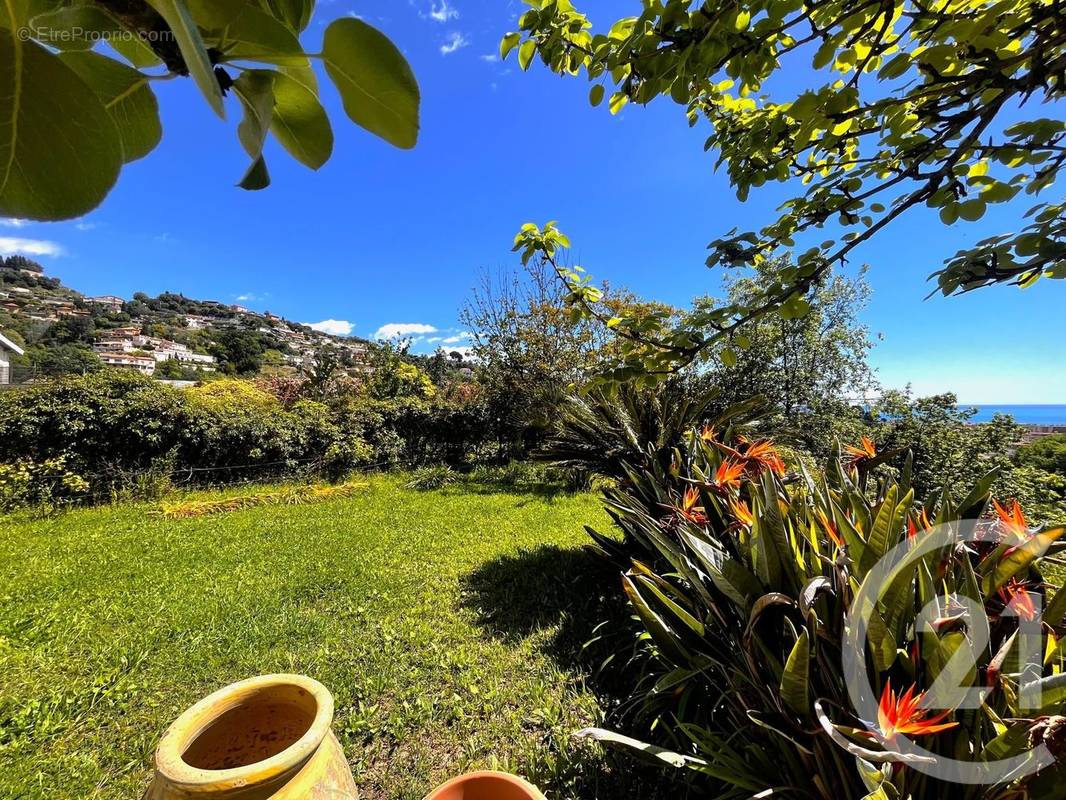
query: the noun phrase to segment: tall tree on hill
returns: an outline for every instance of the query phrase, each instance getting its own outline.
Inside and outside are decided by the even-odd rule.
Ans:
[[[773,314],[755,318],[739,328],[735,337],[745,345],[722,358],[719,353],[706,353],[702,358],[711,365],[713,381],[723,393],[720,401],[728,405],[756,395],[764,396],[778,415],[781,423],[792,429],[809,450],[821,453],[831,446],[837,435],[847,440],[855,438],[844,434],[841,426],[848,421],[859,423],[852,407],[863,398],[873,395],[878,383],[867,358],[872,345],[868,328],[859,320],[871,293],[863,270],[854,278],[832,273],[825,275],[810,295],[811,311],[799,318],[785,319]],[[767,280],[787,265],[783,259],[762,265],[750,275],[730,279],[725,304],[743,304],[763,291]],[[696,315],[702,308],[719,304],[714,299],[702,298],[695,302]]]
[[[258,372],[262,364],[262,356],[267,348],[258,332],[244,328],[224,328],[218,333],[212,346],[212,353],[218,360],[221,368],[229,374],[246,375]]]

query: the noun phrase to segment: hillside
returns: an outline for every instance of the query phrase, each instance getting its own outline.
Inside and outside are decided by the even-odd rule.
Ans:
[[[0,333],[26,349],[26,355],[12,359],[14,381],[44,374],[82,373],[108,366],[133,369],[161,378],[195,380],[214,372],[248,375],[264,372],[293,372],[312,367],[321,353],[328,349],[344,369],[354,372],[366,369],[369,343],[363,339],[335,337],[285,319],[212,300],[198,300],[167,292],[153,298],[138,292],[130,300],[112,296],[88,297],[45,274],[41,265],[20,255],[0,259]]]

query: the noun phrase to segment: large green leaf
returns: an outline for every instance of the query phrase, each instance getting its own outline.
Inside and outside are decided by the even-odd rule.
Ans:
[[[0,215],[43,220],[57,220],[80,216],[98,206],[115,183],[123,160],[120,134],[104,105],[84,81],[55,55],[34,42],[21,42],[11,27],[1,27],[0,32],[0,95],[6,99],[0,112]],[[0,16],[0,25],[19,19]]]
[[[296,35],[281,22],[253,5],[247,5],[229,25],[216,33],[220,38],[225,61],[251,61],[296,67],[307,66],[308,59]]]
[[[346,113],[357,124],[398,147],[411,148],[416,144],[419,130],[419,88],[410,67],[400,52],[386,36],[364,22],[353,18],[343,18],[332,22],[325,32],[322,55],[327,73],[340,92]]]
[[[208,30],[221,28],[231,23],[251,0],[186,0],[191,16],[201,28]]]
[[[110,41],[118,38],[125,30],[120,22],[98,6],[84,4],[64,7],[33,17],[31,25],[40,41],[50,47],[61,50],[87,50],[92,48],[96,43],[105,39]]]
[[[147,42],[134,32],[127,30],[124,35],[120,35],[109,42],[112,48],[136,68],[141,69],[160,65],[164,63]]]
[[[220,117],[225,117],[221,90],[196,23],[192,17],[184,0],[147,0],[148,4],[156,10],[164,19],[173,32],[180,51],[192,77],[212,107]]]
[[[262,151],[267,134],[271,126],[273,110],[273,83],[274,73],[266,70],[246,70],[234,83],[234,90],[241,102],[244,112],[242,120],[238,127],[238,137],[243,147],[252,159],[252,163],[238,185],[242,188],[252,190],[262,189],[269,185],[269,177],[262,155]]]
[[[602,743],[627,750],[649,762],[659,767],[666,766],[681,768],[692,765],[702,765],[707,763],[699,759],[677,753],[655,745],[645,743],[635,739],[603,729],[595,728],[586,728],[574,734],[578,738],[589,738]]]
[[[685,531],[681,531],[680,536],[696,557],[700,565],[711,579],[717,589],[741,608],[747,609],[762,590],[757,578],[742,564],[710,544]]]
[[[986,596],[998,590],[1012,578],[1020,573],[1046,552],[1049,546],[1056,541],[1066,533],[1066,526],[1060,526],[1034,535],[1007,555],[997,561],[996,568],[984,577],[983,586]]]
[[[955,630],[941,637],[926,637],[924,651],[927,674],[930,685],[927,691],[927,699],[930,708],[942,709],[955,707],[959,705],[967,688],[974,685],[976,674],[976,666],[971,644],[964,633]]]
[[[162,133],[156,98],[149,85],[148,77],[124,64],[95,52],[81,51],[62,54],[60,59],[78,74],[95,92],[114,121],[121,137],[124,161],[129,162],[147,155],[160,141]]]
[[[274,106],[271,130],[282,145],[294,158],[312,169],[317,169],[329,159],[333,146],[333,135],[328,117],[316,95],[312,90],[286,73],[279,72],[274,74]]]
[[[314,6],[314,0],[266,0],[267,4],[271,10],[272,14],[296,32],[304,30],[310,21]]]
[[[867,543],[867,569],[871,569],[876,561],[886,554],[890,548],[898,542],[903,532],[903,524],[906,512],[913,498],[909,493],[900,503],[897,485],[892,485],[887,492],[874,521]]]
[[[623,576],[623,586],[626,594],[651,637],[662,653],[676,665],[681,666],[688,664],[691,660],[689,653],[684,649],[676,635],[655,611],[648,604],[633,581],[627,576]]]
[[[794,711],[799,714],[807,714],[810,706],[809,695],[809,680],[810,646],[807,630],[803,629],[787,659],[780,683],[780,694],[785,703]]]
[[[1048,625],[1054,626],[1058,625],[1066,614],[1066,592],[1061,588],[1055,592],[1051,600],[1047,605],[1044,611],[1043,618],[1043,622]]]
[[[1066,672],[1054,675],[1046,676],[1026,686],[1024,690],[1040,698],[1040,714],[1049,714],[1062,715],[1066,708]]]
[[[703,624],[691,613],[671,597],[650,577],[635,575],[631,578],[637,582],[653,596],[658,605],[669,618],[679,629],[683,626],[699,637],[703,637],[706,633]]]
[[[884,672],[892,665],[895,660],[897,653],[896,641],[890,632],[883,618],[876,608],[871,608],[869,614],[867,636],[874,662],[879,672]]]

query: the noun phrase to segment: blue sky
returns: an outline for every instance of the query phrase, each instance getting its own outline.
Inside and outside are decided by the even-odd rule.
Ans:
[[[647,108],[629,106],[616,117],[588,105],[584,79],[562,80],[535,65],[528,74],[495,59],[498,41],[522,9],[515,0],[334,0],[320,3],[304,41],[309,51],[318,49],[324,22],[354,12],[384,30],[403,48],[422,88],[422,133],[415,151],[397,151],[347,122],[331,86],[323,80],[323,98],[334,122],[335,155],[317,174],[297,165],[273,143],[266,150],[273,186],[253,194],[234,188],[246,163],[233,131],[240,114],[232,97],[226,123],[214,117],[188,80],[157,84],[165,130],[163,142],[148,158],[127,166],[105,204],[82,221],[0,228],[0,251],[33,243],[48,271],[86,294],[174,291],[241,304],[303,322],[336,321],[332,329],[368,337],[414,324],[423,337],[417,347],[432,349],[435,339],[461,340],[456,315],[481,269],[511,265],[512,235],[523,222],[556,219],[575,243],[574,259],[598,279],[680,306],[697,294],[717,292],[720,277],[703,266],[707,242],[734,226],[759,227],[788,193],[779,186],[757,191],[742,205],[702,149],[707,128],[688,129],[681,110],[666,98]],[[967,403],[1066,402],[1066,353],[1058,330],[1066,303],[1066,282],[1043,281],[1028,292],[1002,286],[959,298],[922,300],[932,287],[924,280],[946,256],[981,237],[1016,228],[1022,207],[945,229],[933,213],[919,210],[859,250],[856,260],[869,263],[874,300],[863,318],[881,338],[872,357],[884,386],[900,387],[910,381],[919,394],[953,390]],[[597,21],[614,19],[640,3],[588,0],[580,5]]]

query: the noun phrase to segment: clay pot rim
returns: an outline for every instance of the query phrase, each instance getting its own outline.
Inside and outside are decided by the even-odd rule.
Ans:
[[[331,728],[334,710],[333,697],[324,685],[307,676],[291,674],[271,674],[248,679],[228,685],[203,698],[180,715],[165,732],[158,746],[155,759],[157,771],[177,788],[194,791],[201,787],[216,790],[236,789],[266,784],[301,766],[321,745]],[[183,754],[194,739],[222,714],[240,704],[240,700],[251,694],[281,686],[297,687],[308,692],[316,704],[315,716],[308,730],[292,745],[267,759],[236,768],[214,770],[194,767],[184,761]]]
[[[535,800],[545,800],[544,796],[537,788],[520,777],[511,773],[493,770],[483,770],[463,774],[449,780],[432,791],[424,800],[432,800],[444,794],[449,789],[478,778],[493,778],[500,779],[521,789]]]

